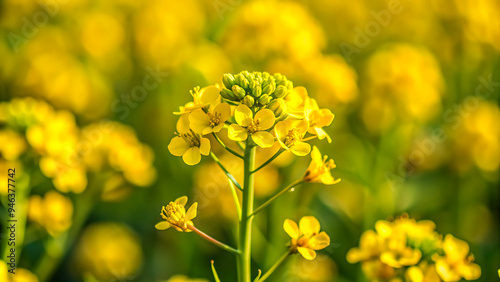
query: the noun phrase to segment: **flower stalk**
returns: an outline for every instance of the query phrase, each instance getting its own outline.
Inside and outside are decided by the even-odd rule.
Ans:
[[[243,160],[244,162],[244,186],[242,202],[242,216],[240,221],[238,237],[238,248],[241,252],[237,260],[238,268],[238,277],[239,282],[251,282],[251,236],[252,230],[254,194],[254,174],[250,172],[254,169],[255,155],[256,147],[249,138],[246,143],[246,147]]]
[[[215,239],[197,228],[193,225],[188,225],[188,228],[196,233],[202,238],[206,240],[220,248],[230,252],[234,254],[239,254],[241,253],[237,250]]]

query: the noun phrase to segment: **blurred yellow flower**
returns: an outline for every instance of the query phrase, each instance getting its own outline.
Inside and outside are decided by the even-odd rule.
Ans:
[[[444,88],[444,83],[439,64],[433,54],[425,49],[406,44],[396,44],[381,48],[368,59],[366,70],[367,83],[364,102],[362,106],[362,117],[367,128],[374,133],[380,133],[385,131],[396,123],[412,123],[416,122],[423,123],[428,121],[441,110],[441,98]]]
[[[143,256],[139,238],[131,229],[122,224],[106,222],[107,223],[96,223],[86,227],[75,247],[74,254],[75,266],[82,273],[87,273],[92,275],[97,281],[128,280],[132,280],[137,274],[142,264]]]
[[[286,58],[307,58],[316,54],[323,48],[326,42],[323,32],[320,26],[308,12],[306,8],[298,3],[287,1],[260,1],[245,2],[235,13],[232,17],[227,29],[225,30],[221,40],[226,52],[234,57],[255,61],[261,61],[278,56],[282,56]]]
[[[37,282],[39,281],[38,277],[29,270],[28,269],[16,267],[15,270],[15,274],[12,274],[8,272],[8,268],[6,262],[2,260],[0,260],[0,281],[7,282]]]
[[[316,218],[312,216],[305,216],[300,219],[299,226],[293,221],[289,219],[285,219],[283,227],[286,233],[292,238],[290,247],[293,252],[299,252],[306,260],[313,260],[316,256],[316,251],[326,248],[330,243],[330,237],[324,231],[320,232],[320,224]]]
[[[468,117],[458,120],[453,120],[451,131],[453,146],[453,157],[457,158],[451,163],[461,171],[468,171],[473,164],[485,171],[490,172],[494,172],[498,170],[500,166],[500,127],[497,126],[500,122],[500,110],[498,106],[490,102],[479,101],[475,110],[466,112]]]
[[[443,244],[444,257],[437,254],[433,255],[433,259],[436,263],[436,270],[441,278],[446,281],[458,281],[464,278],[467,280],[473,280],[478,279],[481,275],[481,269],[479,265],[473,263],[474,259],[473,255],[469,253],[469,245],[464,241],[457,239],[453,235],[449,234],[445,236]]]
[[[441,282],[441,280],[438,274],[434,265],[430,265],[426,262],[421,262],[418,266],[414,266],[410,267],[407,269],[405,274],[409,282]]]
[[[196,202],[192,204],[186,213],[185,206],[188,200],[187,196],[183,196],[170,203],[166,206],[163,206],[160,214],[165,221],[161,221],[154,226],[158,230],[165,230],[173,226],[177,231],[184,232],[189,232],[193,231],[188,227],[194,225],[192,221],[197,215],[197,209],[198,203]]]
[[[328,156],[322,156],[318,148],[314,146],[311,153],[311,162],[303,178],[307,182],[318,183],[322,183],[328,185],[336,184],[342,180],[340,179],[335,180],[333,176],[331,175],[330,170],[336,167],[335,162],[331,159],[328,160]]]
[[[380,252],[381,245],[378,238],[376,233],[372,230],[366,230],[361,236],[359,243],[359,248],[353,248],[348,251],[346,258],[349,263],[356,263],[362,261],[366,261],[370,260],[379,256]]]
[[[50,235],[55,237],[65,231],[71,226],[73,214],[73,205],[70,199],[54,191],[49,191],[42,197],[38,195],[32,195],[29,200],[28,213],[28,219],[44,227]]]
[[[223,127],[226,121],[231,115],[231,108],[229,104],[225,103],[221,103],[214,107],[212,111],[205,112],[201,109],[197,109],[192,112],[189,116],[190,127],[192,128],[194,132],[204,135],[214,132],[219,132]]]
[[[169,142],[168,148],[171,154],[175,156],[181,156],[184,162],[189,165],[195,165],[199,163],[201,159],[201,155],[207,156],[210,151],[210,143],[209,139],[203,137],[197,134],[191,130],[187,132],[180,133]]]
[[[248,137],[249,134],[253,141],[259,146],[263,148],[271,147],[274,143],[274,138],[272,134],[266,131],[274,125],[275,121],[274,113],[268,109],[261,109],[254,115],[251,109],[245,105],[240,105],[236,107],[234,114],[237,124],[230,125],[228,131],[228,137],[234,141],[245,141]]]
[[[303,138],[309,128],[307,120],[286,120],[277,123],[274,129],[277,140],[284,149],[289,150],[294,154],[298,156],[303,156],[307,155],[311,151],[311,147],[309,144],[302,141]]]
[[[17,159],[27,149],[27,145],[26,141],[23,136],[14,131],[10,129],[6,129],[4,130],[0,130],[0,144],[3,144],[0,148],[0,155],[8,161],[13,161]]]
[[[422,256],[421,250],[410,248],[412,247],[407,246],[407,235],[401,232],[401,233],[392,234],[387,243],[387,247],[380,255],[380,260],[384,263],[394,268],[400,268],[404,266],[408,266],[417,264],[420,260]]]
[[[330,125],[334,118],[333,113],[328,109],[319,109],[319,108],[315,99],[310,98],[306,100],[304,111],[304,115],[305,119],[309,122],[309,133],[317,135],[320,140],[327,138],[328,142],[331,143],[331,139],[329,135],[322,128]]]

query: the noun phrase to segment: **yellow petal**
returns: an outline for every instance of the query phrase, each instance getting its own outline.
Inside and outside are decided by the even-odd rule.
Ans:
[[[310,234],[319,233],[320,229],[320,224],[318,220],[313,216],[305,216],[303,217],[302,217],[299,223],[301,233],[306,234]]]
[[[283,142],[288,134],[288,129],[289,121],[281,121],[276,124],[274,129],[276,137],[280,141],[280,145],[282,142],[284,147],[284,143]],[[284,148],[286,149],[286,145]]]
[[[165,230],[171,227],[171,226],[168,222],[164,221],[162,221],[158,223],[155,226],[155,228],[158,230]]]
[[[306,259],[309,260],[314,260],[316,256],[316,252],[313,250],[307,248],[301,247],[297,247],[298,252]]]
[[[298,156],[306,156],[311,151],[311,147],[308,143],[302,142],[297,142],[290,148],[292,152],[293,153]]]
[[[187,114],[182,114],[179,118],[176,124],[176,128],[177,132],[182,133],[189,132],[190,123],[189,120],[189,113]]]
[[[190,147],[182,156],[182,158],[185,163],[189,165],[195,165],[199,163],[201,159],[200,148],[196,147]]]
[[[248,126],[253,118],[253,114],[250,108],[249,109],[246,105],[240,104],[242,105],[237,106],[234,113],[235,119],[238,124],[245,127]]]
[[[311,157],[313,162],[317,162],[322,163],[322,157],[321,153],[317,147],[315,146],[314,145],[311,153]]]
[[[346,260],[350,263],[352,264],[365,260],[367,257],[366,253],[361,250],[358,248],[351,248],[348,252],[346,256]]]
[[[206,105],[215,102],[219,97],[220,90],[215,86],[207,86],[209,87],[205,87],[200,90],[200,99],[202,103],[202,104]]]
[[[310,239],[310,240],[307,245],[310,248],[314,250],[320,250],[325,248],[329,246],[330,244],[330,238],[325,231],[321,232],[317,235]]]
[[[309,128],[309,122],[305,119],[302,120],[297,122],[293,124],[294,127],[298,129],[298,131],[302,137],[303,137],[308,130]]]
[[[201,138],[200,141],[200,145],[199,150],[201,154],[206,156],[209,155],[211,146],[210,143],[209,139],[205,138]]]
[[[231,115],[231,108],[229,104],[225,103],[221,103],[215,107],[213,111],[215,112],[213,113],[217,113],[221,115],[220,118],[220,122],[223,124]]]
[[[409,277],[411,282],[423,282],[424,276],[421,269],[420,268],[416,266],[409,267],[405,274]]]
[[[284,222],[283,227],[285,231],[290,237],[294,239],[298,239],[300,235],[299,233],[299,229],[296,223],[293,221],[289,219],[286,219]]]
[[[319,137],[317,138],[321,140],[325,138],[326,138],[329,143],[333,142],[332,141],[331,138],[325,130],[319,127],[316,127],[312,129],[315,131],[311,133],[314,134],[315,134]]]
[[[459,265],[457,271],[467,280],[474,280],[478,279],[481,275],[481,270],[480,266],[474,263],[465,263]]]
[[[259,123],[261,130],[266,130],[270,128],[274,125],[275,121],[275,117],[273,112],[271,110],[267,109],[262,109],[255,114],[254,120],[259,122]]]
[[[190,148],[190,144],[186,142],[183,138],[176,136],[178,137],[174,137],[170,142],[168,146],[168,149],[171,154],[175,156],[181,156]]]
[[[183,206],[185,206],[188,201],[188,197],[187,196],[183,196],[178,198],[174,201]]]
[[[228,131],[228,138],[234,141],[245,141],[248,137],[248,133],[246,129],[238,125],[234,124],[233,124],[229,126]]]
[[[252,134],[252,139],[259,147],[264,148],[268,148],[274,145],[274,138],[272,134],[268,132],[264,131],[259,131]]]
[[[210,118],[203,110],[199,109],[198,109],[190,113],[189,116],[189,124],[191,129],[195,132],[201,134],[207,134],[211,132],[206,133],[204,132],[207,128],[210,129]]]
[[[191,220],[196,217],[197,213],[197,209],[198,203],[196,202],[194,203],[193,203],[186,213],[186,218],[189,220]]]
[[[446,238],[445,239],[443,245],[443,249],[447,255],[448,257],[452,257],[455,259],[465,259],[469,253],[469,245],[465,241],[455,238],[453,235],[449,234],[444,237]]]

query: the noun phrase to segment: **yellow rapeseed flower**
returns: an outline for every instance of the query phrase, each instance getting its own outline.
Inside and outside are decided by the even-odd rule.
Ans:
[[[276,124],[275,128],[275,132],[277,139],[280,144],[284,149],[289,150],[293,153],[298,156],[303,156],[307,155],[311,151],[311,147],[309,144],[302,141],[303,138],[309,128],[309,123],[305,120],[285,120]]]
[[[303,178],[305,182],[322,183],[328,185],[335,184],[341,181],[341,179],[335,180],[333,176],[331,175],[330,170],[336,167],[336,166],[333,160],[328,158],[326,155],[323,158],[318,148],[314,146],[311,153],[311,158],[312,160]]]
[[[165,230],[172,227],[181,232],[192,232],[188,227],[194,225],[192,221],[197,215],[197,209],[198,203],[196,202],[192,204],[186,213],[185,206],[188,200],[187,196],[183,196],[168,204],[167,206],[163,206],[160,214],[165,221],[161,221],[154,226],[158,230]]]
[[[174,137],[169,144],[168,148],[171,154],[175,156],[181,156],[184,162],[189,165],[195,165],[199,163],[201,159],[201,155],[207,156],[210,151],[210,143],[209,139],[203,137],[193,131],[190,128],[188,131],[177,133],[178,136]]]
[[[443,249],[445,256],[434,255],[433,259],[436,263],[436,270],[441,278],[446,281],[459,281],[462,277],[468,280],[473,280],[478,279],[481,275],[481,267],[473,262],[474,258],[472,254],[469,255],[469,246],[466,242],[456,238],[453,235],[449,234],[445,236],[443,244]]]
[[[324,131],[323,127],[330,125],[334,118],[334,114],[328,109],[319,109],[319,108],[315,99],[310,98],[306,100],[304,108],[304,115],[305,119],[309,122],[309,133],[317,135],[320,140],[326,138],[330,144],[331,143],[331,139],[329,135]]]
[[[231,108],[229,104],[225,103],[221,103],[216,106],[210,111],[206,112],[201,109],[197,109],[192,112],[189,116],[189,120],[190,126],[194,132],[204,135],[209,134],[213,132],[219,132],[223,127],[225,122],[231,115]]]
[[[274,143],[274,138],[272,134],[266,131],[274,125],[275,121],[274,113],[268,109],[262,109],[255,114],[254,117],[252,110],[245,105],[239,105],[235,110],[234,116],[237,123],[230,126],[228,132],[228,137],[234,141],[245,141],[248,137],[250,135],[253,141],[259,146],[263,148],[271,147]]]
[[[293,221],[289,219],[285,219],[283,227],[286,233],[292,238],[291,243],[291,248],[292,252],[299,252],[306,260],[313,260],[316,256],[316,250],[320,250],[326,248],[330,243],[330,237],[324,231],[320,233],[320,224],[316,218],[312,216],[305,216],[300,219],[299,226]]]

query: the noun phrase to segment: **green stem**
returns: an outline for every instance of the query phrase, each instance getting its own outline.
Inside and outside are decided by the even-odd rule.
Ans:
[[[192,225],[188,225],[188,228],[198,234],[199,236],[213,244],[225,250],[238,255],[239,254],[240,254],[239,250],[237,250],[215,239],[207,234],[196,228],[196,227]]]
[[[212,133],[215,138],[221,146],[229,152],[236,156],[237,157],[243,159],[244,157],[240,154],[235,151],[224,144],[220,138],[218,137],[216,133]]]
[[[219,166],[224,172],[232,183],[240,190],[242,191],[243,190],[241,186],[237,181],[233,175],[225,168],[216,156],[212,151],[210,151],[210,155],[212,158]]]
[[[237,260],[239,282],[250,282],[251,276],[251,237],[253,217],[250,215],[253,213],[254,191],[254,174],[251,173],[254,167],[256,149],[250,138],[246,141],[246,147],[244,155],[244,187],[242,201],[242,216],[240,221],[238,237],[238,248],[241,252],[241,253]]]
[[[280,149],[278,152],[265,162],[260,166],[252,171],[251,172],[252,174],[258,171],[269,164],[270,163],[285,151],[286,150]]]
[[[276,199],[294,187],[304,182],[303,179],[299,179],[289,185],[283,189],[278,193],[268,200],[263,204],[253,211],[253,213],[249,216],[252,217],[255,215],[270,204]]]
[[[257,281],[261,282],[264,281],[280,266],[291,253],[291,250],[290,250],[282,256],[265,274]]]

